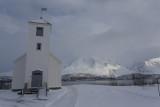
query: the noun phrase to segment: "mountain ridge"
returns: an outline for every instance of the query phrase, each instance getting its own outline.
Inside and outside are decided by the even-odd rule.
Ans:
[[[156,57],[158,58],[153,58],[145,61],[141,63],[134,65],[133,69],[140,73],[149,74],[160,74],[160,57]]]
[[[102,60],[98,58],[90,57],[81,57],[74,61],[68,66],[64,68],[62,75],[69,74],[78,73],[82,73],[95,75],[100,76],[117,77],[122,75],[131,74],[129,73],[134,73],[134,71],[128,69],[123,66],[120,65],[110,60],[104,61],[106,60]]]

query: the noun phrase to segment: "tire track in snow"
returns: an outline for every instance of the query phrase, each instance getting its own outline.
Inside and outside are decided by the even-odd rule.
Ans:
[[[65,93],[67,92],[67,89],[66,88],[64,88],[64,91],[60,95],[56,96],[56,100],[55,97],[52,98],[53,99],[53,101],[50,101],[46,104],[46,107],[51,107],[51,105],[53,105],[57,100],[59,100],[62,96],[65,95]],[[54,96],[54,95],[53,95]]]
[[[56,99],[53,99],[53,101],[50,100],[50,102],[46,104],[46,107],[74,107],[76,103],[78,95],[78,93],[77,89],[73,86],[69,86],[65,87],[65,89],[63,93],[56,97]]]

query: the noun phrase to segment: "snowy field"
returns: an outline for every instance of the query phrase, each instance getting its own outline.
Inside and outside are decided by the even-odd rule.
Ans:
[[[62,89],[54,91],[50,91],[48,94],[48,100],[38,100],[37,101],[35,93],[34,95],[27,95],[21,96],[19,95],[15,92],[4,90],[0,90],[0,107],[160,107],[160,98],[158,95],[157,87],[155,86],[147,86],[143,87],[135,86],[113,86],[93,85],[73,85],[75,86],[69,85],[71,86],[63,86]]]

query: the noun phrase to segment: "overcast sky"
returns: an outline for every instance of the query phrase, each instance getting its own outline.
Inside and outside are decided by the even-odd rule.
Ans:
[[[141,61],[160,56],[160,0],[44,0],[43,5],[49,9],[45,13],[44,18],[54,25],[53,26],[51,37],[51,51],[64,63],[69,62],[79,57],[93,56],[105,59],[110,59],[119,63],[120,64],[128,66]],[[40,15],[41,0],[0,0],[0,72],[4,72],[9,71],[13,69],[13,61],[20,56],[25,53],[27,49],[28,29],[28,21],[32,20],[39,19]]]

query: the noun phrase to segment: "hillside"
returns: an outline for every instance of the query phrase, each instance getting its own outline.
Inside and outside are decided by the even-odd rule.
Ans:
[[[137,71],[138,72],[146,74],[160,74],[160,57],[156,58],[153,58],[145,61],[139,64],[134,65],[133,69]]]
[[[13,72],[11,71],[8,72],[0,73],[0,77],[6,76],[11,77],[13,74]]]
[[[62,75],[69,74],[90,74],[99,76],[116,77],[123,75],[134,73],[134,71],[128,69],[112,61],[107,61],[92,57],[82,57],[84,58],[80,58],[74,61],[70,64],[64,68]]]

